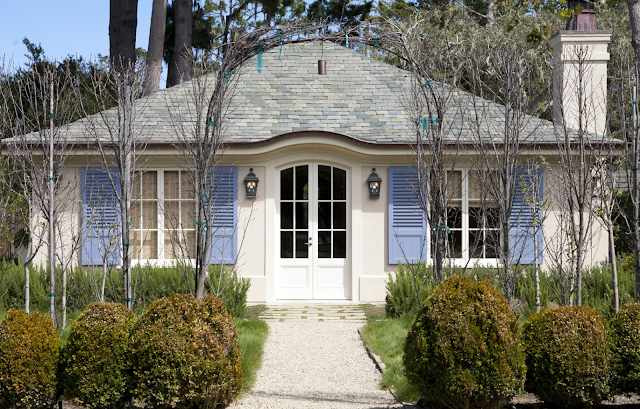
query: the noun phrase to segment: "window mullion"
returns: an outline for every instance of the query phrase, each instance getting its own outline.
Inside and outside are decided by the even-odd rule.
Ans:
[[[470,175],[468,169],[462,171],[463,175],[462,182],[462,259],[468,260],[470,255],[469,254],[469,219],[468,221],[469,213],[469,188],[468,183]]]

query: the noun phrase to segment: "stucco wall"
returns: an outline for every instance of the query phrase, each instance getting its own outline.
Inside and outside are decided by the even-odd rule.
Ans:
[[[388,264],[388,222],[389,166],[412,166],[413,154],[409,148],[383,148],[355,143],[347,138],[317,134],[308,134],[303,137],[294,137],[249,147],[231,149],[225,154],[224,165],[238,166],[238,239],[239,255],[237,267],[240,275],[251,280],[249,303],[276,302],[279,230],[278,202],[280,170],[292,166],[311,163],[334,165],[348,171],[348,201],[351,211],[348,221],[348,272],[350,281],[347,289],[351,302],[384,302],[387,272],[394,272],[397,266]],[[551,266],[552,248],[562,243],[555,239],[560,228],[559,215],[561,211],[558,194],[563,190],[557,178],[558,168],[552,163],[545,171],[544,197],[550,202],[544,226],[545,239],[549,244],[545,249],[543,269]],[[70,163],[64,174],[65,179],[73,182],[74,200],[69,201],[69,208],[65,210],[65,234],[61,242],[67,248],[72,238],[70,233],[79,231],[80,211],[80,168],[87,164],[87,156],[78,155]],[[592,264],[606,259],[607,249],[606,233],[596,220],[590,232],[592,240],[588,249],[586,264]],[[171,148],[151,152],[144,160],[147,169],[180,168],[179,158]],[[256,199],[246,199],[243,181],[251,166],[260,180]],[[370,199],[366,180],[374,166],[382,180],[380,199]],[[46,246],[42,246],[35,263],[44,263],[46,259]],[[472,158],[459,162],[461,168],[467,167],[473,162]],[[36,219],[33,228],[38,231]]]

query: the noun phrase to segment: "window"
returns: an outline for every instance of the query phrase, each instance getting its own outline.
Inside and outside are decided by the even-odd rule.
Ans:
[[[164,259],[193,259],[196,257],[195,204],[195,197],[194,184],[190,173],[183,171],[164,171]]]
[[[449,196],[448,217],[447,225],[450,231],[448,235],[448,247],[451,258],[476,259],[496,259],[496,248],[499,244],[499,216],[497,204],[487,187],[489,176],[486,172],[468,171],[449,171],[447,175],[447,192],[451,192]]]
[[[191,173],[179,170],[148,170],[137,173],[134,177],[132,189],[130,250],[132,260],[165,260],[194,259],[196,255],[195,192]],[[81,254],[83,265],[101,265],[105,259],[106,244],[111,243],[111,238],[116,237],[113,247],[113,257],[106,257],[109,264],[120,264],[120,245],[116,243],[120,232],[120,224],[115,197],[108,172],[100,168],[83,168],[82,173],[84,234],[85,238]],[[211,263],[235,263],[237,254],[236,234],[237,210],[237,168],[231,167],[215,168],[213,185],[211,191],[213,196],[211,213],[213,237],[209,257]],[[109,171],[119,187],[117,172],[115,168]]]
[[[137,174],[133,181],[133,192],[131,214],[131,251],[133,259],[158,259],[158,185],[157,181],[158,177],[158,171],[146,171]]]

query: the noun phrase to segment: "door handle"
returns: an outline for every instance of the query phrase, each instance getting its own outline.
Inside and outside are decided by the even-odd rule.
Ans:
[[[309,237],[309,241],[304,244],[311,246],[312,244],[312,237]]]

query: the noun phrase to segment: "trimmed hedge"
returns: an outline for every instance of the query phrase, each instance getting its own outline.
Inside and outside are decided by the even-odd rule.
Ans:
[[[11,309],[6,314],[0,326],[0,407],[46,408],[50,409],[56,400],[56,368],[60,344],[59,339],[51,318],[36,312],[30,315],[21,310]]]
[[[597,310],[586,306],[560,307],[544,310],[539,313],[531,315],[523,327],[523,334],[528,372],[525,387],[527,391],[535,394],[548,405],[566,408],[589,406],[606,398],[609,394],[610,366],[610,351],[603,318]]]
[[[613,391],[618,394],[640,394],[640,303],[626,304],[621,307],[618,314],[613,317],[609,324],[612,358],[611,364],[613,375],[612,383],[611,381]]]
[[[69,337],[61,352],[60,367],[60,385],[63,394],[66,398],[80,400],[87,408],[109,408],[121,405],[129,398],[130,377],[127,373],[130,331],[133,324],[134,314],[122,304],[110,303],[92,303],[82,312],[72,326]]]
[[[449,278],[436,288],[419,314],[407,337],[405,348],[404,363],[408,379],[428,401],[435,401],[447,408],[501,408],[523,390],[525,375],[524,352],[519,336],[519,327],[516,317],[505,298],[496,290],[490,287],[490,280],[476,281],[465,275],[457,275]]]
[[[132,331],[131,346],[132,350],[133,396],[154,407],[165,406],[188,408],[211,408],[226,407],[237,395],[242,387],[242,367],[237,334],[233,319],[220,299],[210,296],[201,301],[188,294],[174,294],[167,297],[154,301],[136,321]]]

